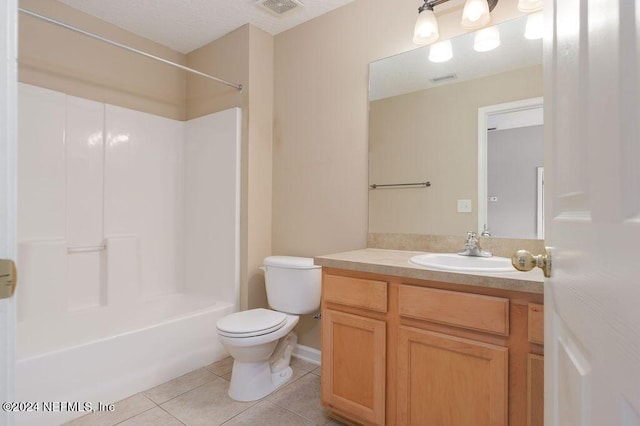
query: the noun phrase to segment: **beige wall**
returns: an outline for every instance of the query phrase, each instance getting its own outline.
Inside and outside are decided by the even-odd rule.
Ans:
[[[250,87],[248,166],[248,195],[247,212],[248,216],[247,233],[247,308],[267,307],[263,273],[257,269],[263,264],[264,257],[271,255],[272,245],[272,157],[274,92],[273,87],[273,62],[274,44],[272,36],[255,27],[251,27],[249,58],[250,68],[249,89]]]
[[[19,81],[90,99],[180,120],[185,119],[185,92],[186,76],[184,71],[109,45],[105,43],[20,13],[19,18]],[[185,57],[180,53],[131,33],[53,0],[20,0],[21,7],[66,23],[96,34],[181,64],[185,62]]]
[[[369,232],[444,235],[465,235],[467,231],[477,229],[478,153],[478,107],[542,96],[542,66],[536,66],[469,81],[424,90],[371,102],[369,120],[369,183],[432,181],[432,187],[407,190],[377,190],[369,192]],[[457,199],[471,199],[473,208],[473,213],[457,213]]]
[[[368,64],[372,61],[418,47],[412,43],[412,34],[421,2],[413,0],[356,0],[350,4],[275,36],[274,83],[275,98],[274,111],[273,207],[273,253],[312,256],[366,247],[367,237],[367,152]],[[443,15],[436,6],[442,39],[446,39],[462,33],[459,23],[461,8],[454,8]],[[319,348],[320,323],[304,317],[298,328],[301,344]],[[516,0],[501,0],[492,14],[494,24],[520,15]]]

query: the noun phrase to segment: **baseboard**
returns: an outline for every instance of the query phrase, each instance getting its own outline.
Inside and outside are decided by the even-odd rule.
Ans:
[[[294,356],[303,360],[317,365],[321,365],[321,351],[317,349],[302,345],[297,344],[292,354]]]

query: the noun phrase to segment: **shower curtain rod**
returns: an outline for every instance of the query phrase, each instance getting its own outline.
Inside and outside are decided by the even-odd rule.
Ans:
[[[23,8],[18,8],[19,11],[36,18],[87,36],[112,45],[149,58],[181,69],[188,72],[210,79],[217,82],[237,89],[242,92],[243,85],[229,82],[194,69],[185,66],[165,59],[145,52],[120,43],[111,40],[90,32],[78,28],[53,19],[39,14]]]

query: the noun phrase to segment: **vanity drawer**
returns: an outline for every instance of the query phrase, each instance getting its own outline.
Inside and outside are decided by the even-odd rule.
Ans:
[[[387,312],[387,281],[380,281],[325,274],[323,284],[323,300],[327,302],[331,302],[354,307],[362,308],[383,313]]]
[[[509,300],[505,298],[473,294],[407,285],[399,285],[399,312],[401,316],[431,321],[501,335],[507,336],[509,332]]]
[[[540,304],[532,303],[528,303],[528,339],[531,343],[544,344],[544,306]]]

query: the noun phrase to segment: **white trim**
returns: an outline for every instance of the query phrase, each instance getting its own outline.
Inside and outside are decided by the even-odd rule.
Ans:
[[[537,215],[536,213],[537,225],[536,230],[538,239],[544,239],[544,166],[542,167],[537,167]]]
[[[0,130],[0,159],[4,159],[0,167],[0,257],[16,260],[17,252],[16,233],[17,199],[16,195],[17,187],[17,71],[17,0],[6,0],[1,3],[0,10],[0,33],[5,42],[0,43],[0,97]],[[10,401],[14,399],[15,365],[15,330],[16,326],[15,297],[0,300],[0,401]],[[10,426],[14,424],[14,418],[12,413],[0,409],[0,424]]]
[[[235,198],[235,221],[234,225],[235,239],[235,275],[234,279],[235,293],[235,312],[239,311],[241,304],[240,300],[241,294],[241,275],[240,271],[241,267],[241,203],[242,194],[241,192],[242,180],[242,163],[241,159],[242,155],[242,109],[238,107],[234,107],[236,114],[236,152],[235,159],[236,163],[235,168],[235,187],[236,191]]]
[[[316,365],[321,365],[321,351],[304,345],[297,344],[292,354],[294,356],[302,360],[312,363]]]
[[[478,233],[482,233],[485,228],[487,220],[487,139],[488,116],[499,113],[530,109],[543,106],[543,97],[532,98],[482,107],[478,108],[478,203]]]

